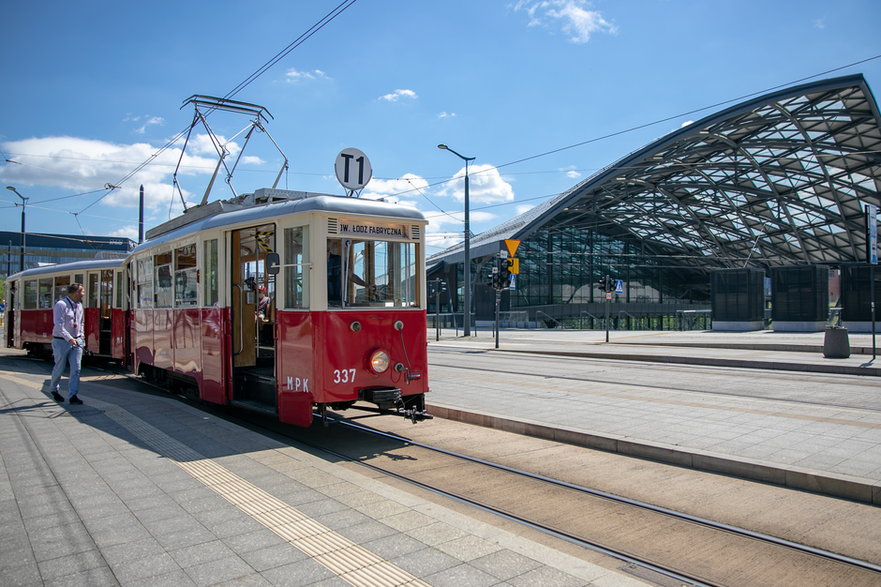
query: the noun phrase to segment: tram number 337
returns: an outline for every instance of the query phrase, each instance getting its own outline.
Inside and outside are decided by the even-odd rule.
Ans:
[[[356,369],[338,369],[333,371],[333,381],[335,384],[346,383],[354,383],[355,377]]]

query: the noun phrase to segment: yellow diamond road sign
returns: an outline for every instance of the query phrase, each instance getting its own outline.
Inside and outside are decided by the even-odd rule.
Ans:
[[[521,242],[520,240],[507,239],[504,241],[506,246],[510,257],[514,257],[519,246]]]

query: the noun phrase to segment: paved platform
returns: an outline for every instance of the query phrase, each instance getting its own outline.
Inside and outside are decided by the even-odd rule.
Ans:
[[[545,391],[545,380],[520,382],[503,371],[529,371],[513,363],[494,363],[493,378],[480,380],[480,393],[463,383],[461,371],[444,378],[444,371],[436,366],[432,372],[431,410],[438,415],[625,454],[714,471],[881,505],[881,378],[881,364],[870,355],[872,348],[871,333],[849,337],[856,352],[846,359],[825,359],[822,353],[824,333],[611,332],[610,343],[605,343],[605,332],[560,330],[502,330],[498,351],[620,360],[623,374],[629,361],[738,368],[735,376],[708,370],[705,392],[676,385],[676,372],[653,373],[669,381],[620,382],[614,371],[590,372],[590,364],[570,363],[572,372]],[[429,349],[470,349],[460,359],[464,364],[496,351],[492,333],[482,332],[466,340],[447,330],[438,342],[430,331]],[[772,384],[765,380],[768,369],[780,372]],[[810,385],[798,373],[818,374]]]
[[[752,368],[881,376],[881,356],[873,361],[872,334],[849,334],[851,353],[849,358],[827,358],[823,356],[825,332],[797,333],[780,333],[768,330],[748,332],[678,331],[612,331],[606,343],[604,331],[508,329],[500,331],[499,350],[629,360],[711,365]],[[441,341],[436,341],[435,330],[428,329],[429,343],[466,345],[472,348],[494,350],[495,340],[492,332],[481,330],[468,339],[458,336],[454,330],[442,330]],[[877,344],[881,346],[881,335],[877,335]],[[876,352],[881,355],[881,347]]]
[[[4,585],[453,585],[617,585],[642,584],[630,576],[595,566],[406,493],[297,447],[286,445],[197,410],[172,398],[117,389],[97,382],[83,382],[80,394],[86,405],[55,404],[45,391],[50,365],[18,360],[8,352],[0,355],[0,581]]]

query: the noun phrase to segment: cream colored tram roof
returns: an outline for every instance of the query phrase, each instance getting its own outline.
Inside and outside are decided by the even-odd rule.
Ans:
[[[408,222],[427,223],[426,219],[420,211],[402,205],[373,200],[321,194],[309,195],[301,199],[278,201],[211,215],[146,241],[135,248],[132,255],[159,245],[178,240],[198,233],[232,226],[264,223],[277,220],[283,216],[313,212],[322,212],[332,215],[358,215],[391,218]]]

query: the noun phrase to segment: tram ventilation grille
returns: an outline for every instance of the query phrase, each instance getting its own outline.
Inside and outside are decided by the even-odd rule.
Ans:
[[[339,234],[339,223],[338,219],[334,218],[328,218],[328,224],[327,229],[329,234]]]
[[[411,225],[410,235],[412,240],[420,240],[421,236],[421,226],[419,225]]]

